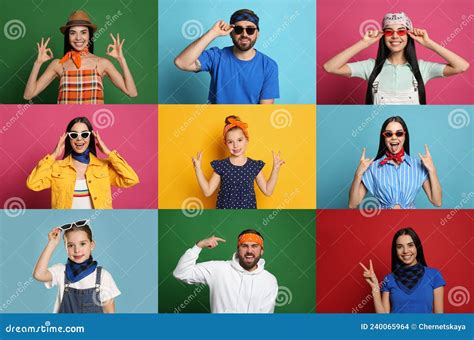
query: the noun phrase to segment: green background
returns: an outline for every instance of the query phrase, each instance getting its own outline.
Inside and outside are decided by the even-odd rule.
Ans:
[[[0,41],[2,48],[0,60],[0,102],[14,104],[24,103],[23,94],[28,78],[37,55],[36,43],[41,41],[42,37],[52,37],[48,46],[53,52],[54,58],[61,58],[63,54],[63,36],[58,28],[65,24],[69,16],[74,10],[83,9],[89,14],[93,23],[97,25],[97,30],[108,28],[95,40],[94,54],[111,60],[119,72],[123,72],[115,59],[106,55],[106,48],[112,41],[110,33],[116,34],[120,32],[120,37],[125,39],[124,48],[124,54],[138,89],[138,97],[130,98],[115,87],[107,76],[104,81],[105,103],[114,104],[145,103],[156,104],[158,91],[158,50],[157,45],[158,15],[157,0],[102,0],[98,1],[28,0],[0,1],[1,24]],[[41,94],[33,99],[34,103],[56,104],[57,100],[59,80],[55,79]],[[20,34],[18,39],[13,40],[8,38],[5,29],[6,23],[12,20],[20,20],[24,26],[24,37]],[[39,75],[43,73],[50,61],[42,65]],[[118,20],[113,20],[114,15],[118,16]],[[108,19],[110,26],[106,25]],[[13,37],[18,36],[13,33]]]
[[[199,240],[215,235],[228,241],[213,249],[204,249],[199,256],[198,262],[213,260],[229,260],[236,249],[237,236],[243,229],[252,228],[258,230],[264,237],[265,252],[263,257],[266,261],[265,268],[277,278],[280,287],[275,313],[310,313],[315,311],[315,266],[316,258],[315,221],[315,210],[201,210],[196,217],[186,217],[181,210],[158,210],[159,232],[159,290],[159,313],[173,313],[186,299],[189,303],[178,312],[191,313],[203,313],[210,312],[209,301],[209,291],[207,287],[199,289],[199,285],[188,285],[175,279],[172,274],[180,257]],[[274,216],[274,220],[269,220],[268,216]]]

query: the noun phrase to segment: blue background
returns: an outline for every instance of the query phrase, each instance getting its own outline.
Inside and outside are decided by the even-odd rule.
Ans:
[[[474,183],[472,171],[474,167],[473,140],[474,136],[473,131],[474,124],[471,106],[343,106],[332,106],[318,105],[317,110],[317,209],[332,208],[347,208],[350,187],[362,153],[362,148],[366,146],[366,158],[374,158],[378,149],[380,129],[384,121],[391,116],[399,115],[405,120],[410,134],[410,146],[411,156],[419,158],[418,153],[425,154],[424,144],[428,144],[429,149],[439,177],[443,193],[442,209],[453,208],[461,204],[463,209],[474,207],[474,200],[469,193],[474,192]],[[449,124],[448,117],[450,112],[458,109],[466,111],[462,115],[471,121],[464,127],[456,129]],[[416,208],[433,208],[422,188],[415,202]],[[374,117],[361,132],[357,132],[357,127]],[[466,204],[460,202],[467,197],[471,197]]]
[[[182,71],[176,68],[173,62],[174,58],[188,45],[208,30],[219,20],[229,21],[231,15],[234,11],[244,8],[252,9],[260,18],[260,35],[255,45],[256,49],[272,58],[278,63],[279,70],[280,97],[275,103],[309,104],[315,103],[316,91],[316,39],[315,34],[316,26],[315,17],[316,9],[314,0],[271,0],[247,1],[203,0],[198,2],[194,0],[159,0],[159,76],[158,103],[163,104],[192,103],[206,103],[208,95],[210,76],[207,72],[196,73]],[[208,47],[223,47],[233,45],[230,36],[216,38]],[[194,37],[190,40],[185,38],[182,32],[183,25],[190,20],[196,20],[196,31],[188,30],[188,36]]]
[[[122,294],[115,299],[116,313],[157,313],[158,309],[157,280],[158,280],[157,263],[158,240],[157,231],[157,212],[152,210],[88,210],[82,211],[72,210],[68,211],[52,210],[26,210],[23,215],[12,217],[6,215],[7,210],[2,210],[0,217],[1,224],[0,231],[0,305],[4,313],[52,313],[58,287],[47,289],[43,283],[34,280],[15,298],[11,298],[17,291],[18,285],[31,280],[33,269],[40,254],[46,245],[48,232],[55,226],[91,217],[91,227],[96,245],[93,255],[99,264],[110,272]],[[66,262],[67,257],[63,241],[56,249],[48,265]],[[5,309],[3,305],[9,300],[13,301]]]

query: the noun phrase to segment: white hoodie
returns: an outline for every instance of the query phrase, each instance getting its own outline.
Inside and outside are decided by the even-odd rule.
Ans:
[[[241,267],[236,252],[230,261],[211,261],[195,264],[202,249],[196,245],[192,248],[188,249],[180,259],[173,273],[175,278],[189,284],[208,284],[210,291],[210,304],[212,313],[273,313],[278,290],[278,286],[276,278],[270,273],[264,269],[265,260],[260,259],[255,270],[250,272]]]

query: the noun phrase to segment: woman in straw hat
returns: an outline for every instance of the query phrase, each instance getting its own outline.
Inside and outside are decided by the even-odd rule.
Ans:
[[[93,55],[94,47],[93,35],[97,28],[91,21],[87,13],[81,10],[77,10],[70,15],[67,23],[59,29],[64,35],[64,56],[60,59],[54,59],[38,79],[38,74],[43,63],[53,58],[53,54],[48,45],[50,38],[46,39],[42,38],[38,45],[38,55],[30,75],[24,94],[24,99],[29,100],[38,95],[57,77],[60,81],[58,99],[58,104],[104,104],[103,81],[103,76],[107,75],[115,86],[130,97],[137,97],[137,90],[123,53],[123,44],[125,40],[120,38],[118,33],[116,37],[110,34],[113,41],[107,48],[107,54],[118,61],[123,71],[123,75],[116,69],[110,60]]]

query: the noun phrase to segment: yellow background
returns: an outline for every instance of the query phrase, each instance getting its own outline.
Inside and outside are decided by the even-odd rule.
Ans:
[[[266,179],[268,180],[273,164],[272,151],[281,151],[281,157],[286,163],[281,166],[275,192],[269,197],[264,196],[254,182],[258,209],[316,209],[316,105],[209,105],[159,105],[158,111],[159,141],[159,167],[158,204],[160,209],[215,208],[218,189],[209,199],[203,195],[197,181],[191,159],[198,151],[203,150],[201,166],[204,174],[208,180],[213,172],[210,162],[216,159],[223,159],[230,155],[224,143],[222,133],[226,116],[233,115],[239,116],[241,120],[249,125],[249,142],[245,156],[258,160],[262,160],[266,163],[263,170]]]

